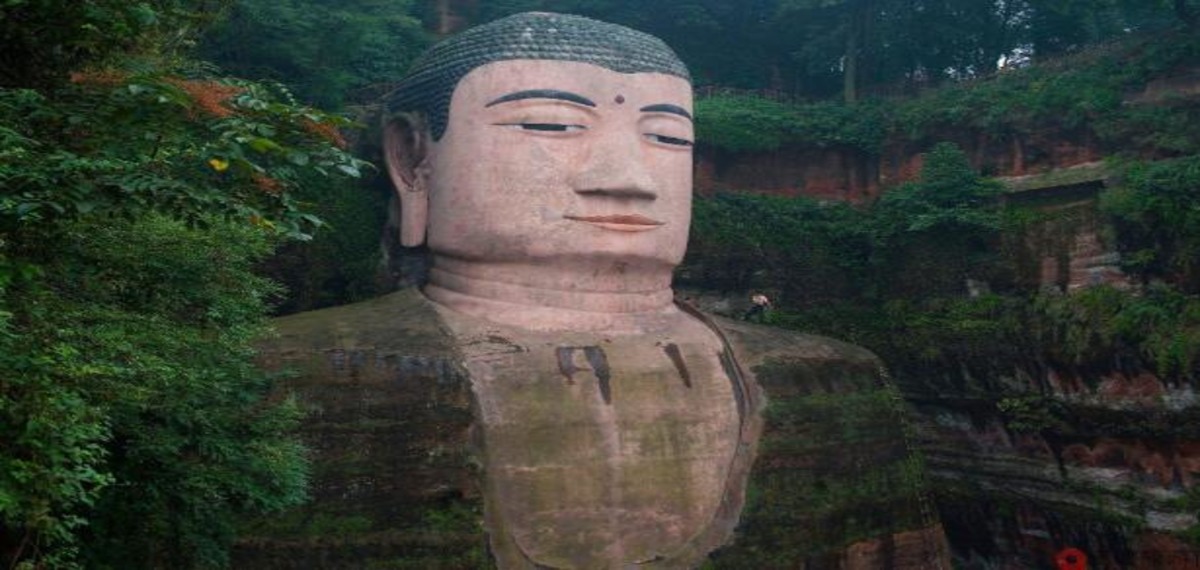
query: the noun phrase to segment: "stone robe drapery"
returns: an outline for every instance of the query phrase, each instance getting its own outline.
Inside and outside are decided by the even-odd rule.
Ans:
[[[278,318],[278,336],[262,344],[263,367],[284,373],[284,384],[310,413],[302,428],[314,461],[312,502],[296,510],[249,523],[234,553],[235,568],[492,567],[605,567],[603,560],[618,560],[638,568],[690,568],[704,560],[723,568],[949,568],[943,535],[925,491],[924,466],[908,445],[902,405],[876,357],[861,348],[828,339],[698,315],[722,338],[720,350],[672,340],[524,333],[442,312],[413,289],[361,303]],[[674,457],[664,465],[655,461],[662,448]]]

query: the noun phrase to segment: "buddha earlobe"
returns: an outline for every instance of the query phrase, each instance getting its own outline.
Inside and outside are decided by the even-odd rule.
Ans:
[[[429,169],[424,162],[415,169],[412,183],[406,188],[398,189],[401,205],[400,222],[401,220],[400,233],[401,244],[406,247],[415,247],[424,243],[428,222],[429,195],[427,189]]]
[[[418,117],[397,116],[383,124],[383,140],[384,158],[389,176],[400,203],[400,238],[402,246],[415,247],[424,243],[428,220],[428,194],[427,189],[430,170],[425,152],[428,134]]]

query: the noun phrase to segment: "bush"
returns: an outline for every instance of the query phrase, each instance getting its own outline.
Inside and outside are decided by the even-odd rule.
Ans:
[[[349,121],[297,104],[285,88],[212,75],[210,66],[190,60],[180,51],[204,18],[204,3],[169,0],[143,2],[19,0],[0,7],[0,36],[6,41],[4,83],[0,85],[0,562],[8,568],[185,568],[222,566],[237,517],[292,505],[303,497],[306,464],[293,430],[298,417],[294,405],[271,394],[271,382],[252,366],[251,341],[264,332],[265,298],[277,289],[250,269],[283,239],[305,239],[322,223],[300,200],[301,185],[332,176],[357,176],[364,163],[345,152],[339,129]]]
[[[264,332],[264,299],[275,287],[250,272],[253,262],[270,251],[272,240],[260,229],[213,220],[202,230],[157,215],[130,221],[115,219],[71,223],[9,252],[39,262],[37,272],[10,279],[2,297],[9,312],[0,341],[0,377],[4,378],[0,421],[0,526],[22,539],[9,554],[60,567],[72,562],[75,545],[88,544],[83,557],[89,567],[220,567],[232,536],[232,522],[243,513],[277,509],[299,502],[304,493],[305,463],[299,444],[288,435],[298,420],[297,408],[288,401],[266,401],[271,382],[251,364],[250,343]]]
[[[1119,184],[1102,196],[1102,208],[1113,219],[1125,270],[1145,281],[1156,279],[1168,279],[1187,292],[1200,292],[1200,211],[1195,206],[1200,198],[1200,155],[1152,163],[1134,163],[1127,168]]]

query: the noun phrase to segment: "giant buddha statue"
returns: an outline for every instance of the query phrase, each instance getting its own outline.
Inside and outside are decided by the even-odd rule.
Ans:
[[[426,284],[367,302],[284,317],[262,353],[265,367],[295,371],[288,384],[312,412],[304,433],[316,452],[313,503],[248,532],[236,557],[245,567],[482,567],[571,569],[728,567],[733,568],[934,568],[945,562],[944,540],[923,488],[922,465],[906,444],[903,414],[876,357],[862,349],[832,340],[710,317],[674,300],[670,278],[686,251],[692,195],[692,92],[687,69],[662,41],[631,29],[576,16],[526,12],[471,29],[432,47],[385,102],[383,133],[386,166],[400,203],[400,239],[406,247],[426,246],[432,261]]]

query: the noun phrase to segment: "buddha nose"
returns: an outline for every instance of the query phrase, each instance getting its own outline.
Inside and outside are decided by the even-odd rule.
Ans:
[[[596,140],[587,154],[580,169],[571,181],[572,188],[580,195],[589,195],[654,200],[658,197],[657,185],[647,165],[642,142],[638,136],[620,136],[610,132]]]

